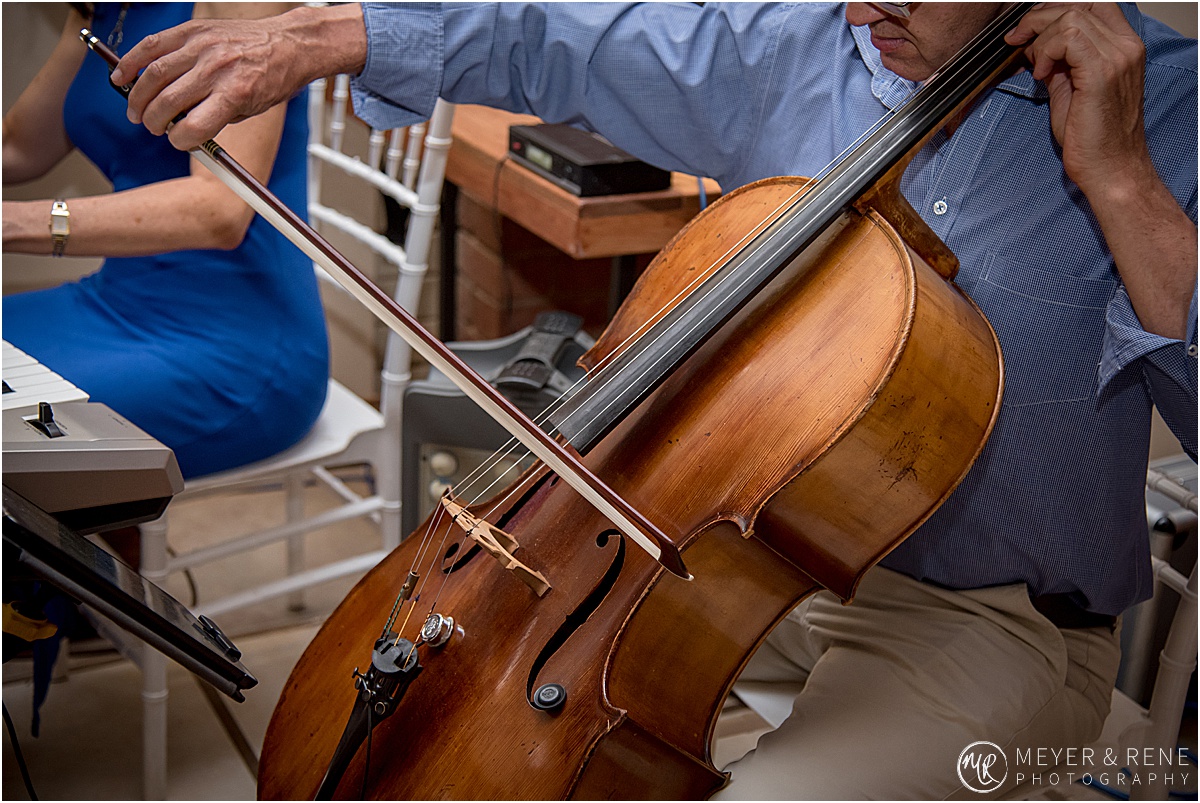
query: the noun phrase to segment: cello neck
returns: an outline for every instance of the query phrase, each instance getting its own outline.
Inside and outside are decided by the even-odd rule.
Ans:
[[[861,197],[872,195],[902,203],[898,191],[899,178],[910,160],[938,130],[962,111],[1021,55],[1021,50],[1005,43],[1004,36],[1034,4],[1017,2],[1004,10],[885,121],[859,140],[858,144],[729,258],[634,342],[593,373],[586,385],[551,416],[552,423],[583,454],[610,430],[761,289]],[[913,229],[923,227],[913,212]]]

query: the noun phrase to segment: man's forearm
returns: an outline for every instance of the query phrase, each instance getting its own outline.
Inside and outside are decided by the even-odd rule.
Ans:
[[[1189,307],[1196,286],[1197,228],[1156,175],[1142,175],[1138,180],[1114,181],[1099,193],[1100,197],[1089,198],[1141,325],[1148,331],[1161,336],[1182,340],[1187,336]]]

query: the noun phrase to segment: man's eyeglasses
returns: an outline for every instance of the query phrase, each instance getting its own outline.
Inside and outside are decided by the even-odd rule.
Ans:
[[[873,2],[869,4],[887,15],[905,18],[910,17],[911,12],[910,6],[915,4],[911,2]]]

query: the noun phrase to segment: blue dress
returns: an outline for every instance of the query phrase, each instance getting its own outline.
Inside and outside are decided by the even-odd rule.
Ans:
[[[323,406],[328,372],[328,352],[324,318],[311,261],[260,217],[255,217],[243,243],[234,250],[186,250],[151,256],[106,259],[99,271],[75,283],[3,298],[3,337],[174,449],[185,478],[202,475],[264,458],[293,445],[307,433]],[[113,182],[114,192],[189,175],[189,156],[125,118],[126,102],[108,84],[108,68],[98,56],[88,54],[67,95],[63,118],[71,141]],[[280,148],[268,186],[286,205],[304,217],[306,206],[306,117],[302,95],[289,103]],[[145,36],[191,19],[192,5],[185,3],[131,5],[124,23],[122,54]],[[116,25],[120,4],[98,4],[93,26],[102,42]]]

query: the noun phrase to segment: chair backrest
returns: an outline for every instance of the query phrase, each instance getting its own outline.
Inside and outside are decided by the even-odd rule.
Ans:
[[[364,155],[347,153],[351,142],[362,138],[347,136],[347,126],[356,124],[350,106],[349,75],[338,75],[332,78],[315,81],[309,87],[309,215],[312,225],[324,233],[332,228],[351,238],[396,267],[398,273],[392,297],[409,312],[416,314],[440,205],[454,106],[439,99],[429,122],[392,130],[369,129]],[[410,212],[402,244],[391,241],[369,224],[332,207],[323,168],[332,168],[391,199]],[[387,420],[397,420],[403,390],[410,378],[411,348],[400,338],[389,330],[381,378],[381,410]]]

